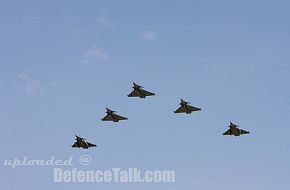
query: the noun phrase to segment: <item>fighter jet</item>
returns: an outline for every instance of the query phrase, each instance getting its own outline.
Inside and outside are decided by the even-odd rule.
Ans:
[[[108,108],[106,108],[107,112],[106,110],[107,115],[101,120],[104,121],[108,121],[119,122],[121,120],[129,120],[127,119],[129,118],[125,117],[115,114],[116,112],[111,110]]]
[[[76,138],[75,140],[77,141],[71,146],[74,148],[80,148],[87,149],[92,147],[96,147],[98,145],[92,144],[86,141],[87,140],[83,138],[76,135],[75,134]]]
[[[129,97],[133,97],[146,98],[146,96],[152,96],[156,94],[151,92],[150,92],[143,89],[143,86],[140,86],[134,82],[133,83],[133,87],[131,88],[135,89],[127,96]]]
[[[190,114],[195,111],[199,111],[202,109],[200,108],[199,108],[189,105],[190,103],[185,101],[182,99],[181,98],[181,103],[179,105],[181,106],[175,111],[173,112],[176,113],[183,113]]]
[[[244,134],[248,134],[251,132],[247,131],[246,131],[242,129],[238,128],[239,126],[230,122],[230,125],[227,127],[231,128],[229,129],[225,132],[224,131],[223,135],[230,135],[239,136]]]

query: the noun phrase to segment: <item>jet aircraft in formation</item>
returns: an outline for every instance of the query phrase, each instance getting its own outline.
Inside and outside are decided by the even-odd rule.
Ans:
[[[156,94],[151,92],[150,92],[143,89],[144,87],[139,85],[134,82],[133,83],[133,91],[127,96],[129,97],[133,97],[146,98],[146,96],[153,96]]]
[[[240,129],[238,125],[234,124],[231,122],[230,123],[229,127],[228,125],[229,129],[225,132],[224,131],[223,135],[231,135],[238,136],[246,134],[248,134],[251,132],[241,129]]]
[[[148,96],[153,96],[156,94],[143,89],[143,86],[141,86],[133,82],[133,91],[127,96],[130,97],[134,97],[145,98]],[[180,106],[174,113],[183,113],[190,114],[193,112],[202,110],[200,109],[202,108],[195,107],[190,105],[190,103],[181,99]],[[118,122],[121,120],[128,120],[128,118],[120,115],[116,114],[116,112],[108,108],[106,108],[106,113],[107,115],[101,120],[104,121],[109,121]],[[250,132],[239,128],[239,126],[230,122],[229,128],[225,133],[224,131],[223,135],[230,135],[239,136],[245,134],[249,134]],[[91,147],[95,147],[97,146],[86,141],[87,140],[76,135],[76,142],[71,146],[74,148],[82,148],[87,149]]]
[[[104,121],[108,121],[119,122],[121,120],[128,120],[128,118],[126,117],[121,116],[117,114],[116,115],[116,111],[111,110],[108,108],[105,109],[107,110],[106,113],[107,115],[101,120]]]
[[[75,140],[77,141],[71,146],[74,148],[80,148],[87,149],[92,147],[96,147],[98,145],[92,144],[86,141],[87,140],[83,138],[76,135],[75,134],[76,138]]]
[[[179,105],[181,106],[175,111],[173,112],[176,113],[183,113],[190,114],[195,111],[199,111],[202,109],[200,108],[199,108],[189,105],[190,103],[185,101],[182,99],[181,98],[181,103]]]

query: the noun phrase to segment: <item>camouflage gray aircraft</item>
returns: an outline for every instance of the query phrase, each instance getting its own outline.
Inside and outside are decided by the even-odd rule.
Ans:
[[[199,111],[202,109],[200,108],[199,108],[189,105],[189,102],[187,102],[182,99],[181,98],[181,103],[179,105],[181,106],[175,111],[173,112],[176,113],[183,113],[190,114],[195,111]]]
[[[98,145],[92,144],[86,141],[87,140],[83,138],[76,135],[75,134],[76,138],[75,140],[77,141],[71,146],[74,148],[80,148],[87,149],[92,147],[96,147]]]
[[[246,131],[242,129],[238,128],[239,126],[230,122],[230,125],[227,127],[231,128],[229,129],[225,132],[224,131],[223,135],[230,135],[239,136],[244,134],[248,134],[251,132],[247,131]]]
[[[146,98],[146,96],[152,96],[156,94],[151,92],[150,92],[143,89],[143,86],[140,86],[134,82],[133,83],[133,87],[131,88],[135,89],[127,96],[129,97],[133,97]]]
[[[129,120],[127,119],[129,118],[125,117],[115,114],[116,112],[111,110],[108,108],[106,108],[107,112],[106,110],[107,115],[101,120],[104,121],[108,121],[119,122],[121,120]]]

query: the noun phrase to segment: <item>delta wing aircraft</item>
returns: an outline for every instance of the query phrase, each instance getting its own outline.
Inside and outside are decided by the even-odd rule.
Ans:
[[[108,121],[119,122],[121,120],[128,120],[128,118],[126,117],[121,116],[117,114],[116,115],[116,111],[111,110],[108,108],[105,109],[107,110],[106,113],[107,115],[101,120],[104,121]]]
[[[133,97],[146,98],[146,96],[153,96],[156,94],[151,92],[150,92],[143,89],[145,87],[141,86],[140,86],[134,82],[133,83],[133,91],[127,96],[129,97]]]
[[[246,134],[248,134],[251,132],[247,131],[246,131],[242,129],[240,129],[238,125],[234,124],[231,122],[230,123],[229,127],[228,125],[229,129],[225,132],[224,131],[223,135],[231,135],[238,136]]]
[[[189,105],[190,103],[185,101],[182,99],[181,98],[181,103],[179,105],[181,106],[175,111],[173,112],[176,113],[183,113],[190,114],[195,111],[199,111],[202,109],[200,108],[199,108]]]
[[[76,135],[75,134],[76,138],[75,140],[77,141],[71,146],[74,148],[80,148],[87,149],[92,147],[96,147],[98,145],[92,144],[86,141],[87,140],[83,138]]]

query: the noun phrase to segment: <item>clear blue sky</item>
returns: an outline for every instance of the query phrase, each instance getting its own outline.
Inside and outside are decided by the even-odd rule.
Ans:
[[[106,190],[127,189],[178,190],[183,189],[214,190],[260,190],[289,189],[290,163],[289,135],[290,99],[290,0],[254,0],[232,1],[228,0],[164,1],[158,0],[134,1],[54,0],[40,1],[0,1],[0,111],[1,142],[0,189],[19,190],[44,189],[102,189]],[[90,154],[93,160],[88,169],[101,169],[137,167],[141,169],[176,169],[176,184],[54,184],[52,178],[52,167],[21,167],[14,169],[2,166],[4,160],[27,156],[31,159],[48,159],[52,156],[63,160],[73,155],[75,161],[83,154]],[[134,80],[158,95],[144,100],[127,98]],[[201,112],[190,115],[174,115],[172,111],[177,108],[181,97],[202,108]],[[117,124],[101,122],[106,106],[110,107],[130,119]],[[230,120],[252,133],[238,138],[222,136]],[[86,150],[72,149],[75,134],[79,134],[93,143],[98,144],[98,148]]]

